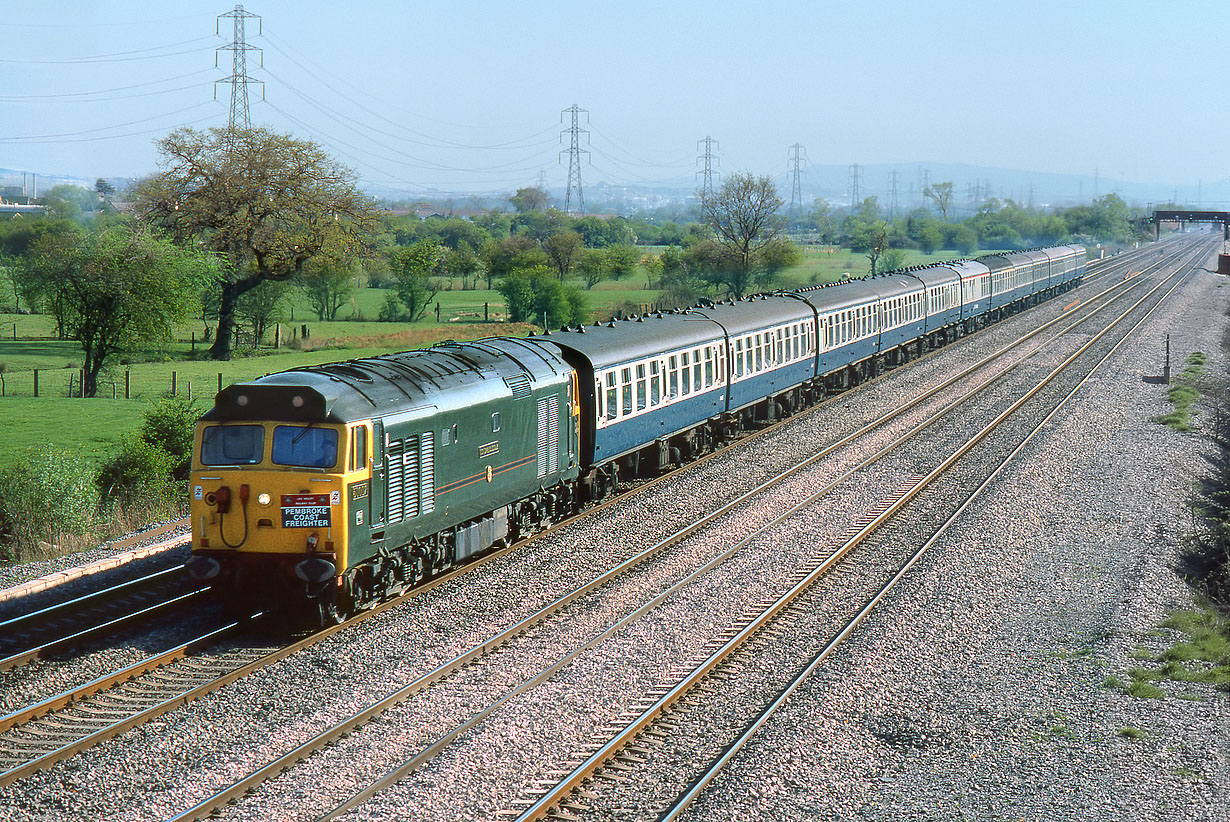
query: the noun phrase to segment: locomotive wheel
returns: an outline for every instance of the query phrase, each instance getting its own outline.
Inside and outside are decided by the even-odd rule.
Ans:
[[[324,597],[316,599],[318,623],[322,628],[340,624],[344,621],[344,617],[337,607],[335,602],[325,600]]]

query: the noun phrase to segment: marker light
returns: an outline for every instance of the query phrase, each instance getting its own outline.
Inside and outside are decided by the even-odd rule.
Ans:
[[[264,506],[269,506],[271,502],[271,498],[270,494],[266,493],[260,493],[257,498],[259,505]]]

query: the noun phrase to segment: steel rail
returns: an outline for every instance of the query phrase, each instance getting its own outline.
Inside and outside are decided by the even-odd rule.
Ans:
[[[50,652],[58,648],[62,648],[108,630],[150,615],[200,596],[210,590],[210,586],[202,586],[171,598],[123,615],[90,626],[0,659],[0,671],[7,671],[35,660],[43,658]]]
[[[549,813],[659,719],[664,713],[781,614],[842,558],[877,530],[920,493],[934,483],[1021,407],[1044,389],[1076,360],[1172,278],[1175,282],[1158,303],[1171,293],[1191,274],[1190,270],[1179,276],[1168,277],[1131,306],[1119,317],[1066,358],[1035,386],[1025,393],[906,491],[903,495],[836,549],[831,555],[739,629],[736,634],[622,729],[609,741],[592,754],[517,817],[516,822],[530,822],[548,817]],[[1129,330],[1128,335],[1155,309],[1151,310]]]
[[[1132,334],[1162,305],[1165,300],[1192,272],[1188,271],[1140,318],[1030,431],[1022,440],[961,503],[895,573],[825,645],[723,751],[698,778],[694,780],[666,811],[658,817],[658,822],[673,822],[689,807],[769,720],[802,685],[862,623],[920,560],[983,493],[1001,473],[1090,380],[1099,369],[1130,339]]]
[[[474,566],[467,566],[462,568],[456,569],[450,573],[437,578],[426,585],[415,589],[399,598],[383,603],[375,609],[363,613],[341,625],[335,626],[318,633],[300,642],[286,648],[257,662],[245,666],[241,669],[217,680],[209,686],[205,686],[195,689],[188,693],[167,701],[161,706],[157,706],[153,711],[145,712],[108,728],[97,734],[92,734],[80,743],[77,743],[73,746],[74,750],[84,749],[89,744],[94,744],[104,738],[108,738],[132,726],[148,719],[165,711],[158,709],[164,706],[171,706],[166,708],[167,710],[179,704],[189,701],[197,696],[210,692],[229,683],[229,682],[246,675],[252,671],[264,666],[270,664],[277,659],[296,652],[309,645],[313,644],[343,628],[354,623],[370,617],[400,603],[406,596],[415,595],[421,593],[447,581],[457,574],[471,569]],[[122,672],[119,672],[111,678],[110,683],[112,685],[125,678],[124,673],[129,678],[151,670],[155,667],[161,667],[158,663],[153,660],[146,660],[135,664]],[[53,710],[57,707],[61,707],[74,701],[74,698],[70,698],[66,693],[38,705],[27,709],[32,715],[36,715],[41,711]],[[606,505],[600,505],[583,512],[583,514],[568,518],[554,525],[546,531],[533,535],[521,544],[530,540],[541,537],[546,533],[553,531],[569,523],[577,518],[577,516],[589,515],[589,514],[606,507]],[[36,766],[34,762],[27,767],[22,769],[22,774],[6,775],[11,779],[19,778],[20,775],[30,772],[30,769]],[[102,684],[109,678],[103,677],[95,681],[97,685],[97,690],[102,690],[111,686]],[[656,484],[656,481],[652,483],[647,483],[633,489],[628,493],[633,493],[646,488],[652,484]],[[612,504],[619,499],[623,499],[630,494],[626,493],[617,498],[609,501]],[[497,553],[497,555],[502,554],[518,546],[511,546]],[[828,449],[829,453],[836,448],[840,447],[840,443],[836,443]],[[40,760],[39,766],[44,767],[51,762]],[[759,435],[769,433],[767,429],[753,433]],[[814,456],[813,460],[823,456],[824,452]],[[707,458],[715,456],[720,452],[704,456]],[[1101,293],[1090,300],[1085,301],[1086,304],[1101,295]],[[906,406],[900,409],[897,409],[898,413],[906,410]],[[484,644],[489,649],[493,641]],[[1007,346],[1003,350],[1009,350],[1014,346]],[[1111,291],[1114,287],[1107,289],[1103,293]],[[854,436],[845,438],[848,442]],[[792,419],[797,419],[800,415],[795,415]],[[918,403],[916,402],[907,407],[912,407]],[[1032,333],[1022,340],[1033,336]],[[176,660],[165,657],[171,662]],[[494,558],[495,554],[487,558],[489,559]],[[689,466],[694,465],[696,463],[690,463]],[[736,502],[728,507],[733,507]],[[756,492],[753,491],[746,496]],[[816,411],[814,407],[811,411]],[[771,427],[776,429],[776,425]],[[20,712],[15,712],[14,716]],[[145,716],[145,720],[140,718]],[[747,436],[742,439],[748,439]],[[1048,323],[1046,327],[1052,323]]]
[[[302,760],[464,667],[491,653],[584,596],[605,585],[627,571],[804,468],[912,408],[1068,316],[1063,314],[905,405],[896,408],[822,450],[643,551],[493,637],[446,662],[402,688],[376,702],[180,814],[174,820],[201,819]],[[440,752],[459,735],[513,697],[544,681],[582,652],[655,607],[678,588],[724,561],[752,539],[750,535],[667,591],[532,678],[524,682],[431,744],[410,760],[320,819],[329,819],[357,805],[376,792],[413,771]],[[810,504],[854,473],[884,456],[897,445],[909,440],[961,403],[958,399],[897,441],[833,481],[803,504]],[[1106,306],[1102,306],[1063,329],[1061,334],[1084,322]],[[1123,286],[1121,281],[1086,301],[1085,305]],[[1001,374],[971,392],[970,397],[990,386]],[[780,515],[773,523],[786,519],[786,515]]]

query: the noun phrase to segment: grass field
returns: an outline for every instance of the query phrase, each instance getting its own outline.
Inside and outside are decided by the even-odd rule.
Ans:
[[[170,394],[173,378],[177,393],[199,397],[206,408],[219,386],[242,381],[289,368],[422,347],[448,339],[471,339],[494,335],[524,335],[534,329],[528,325],[508,325],[502,297],[491,290],[461,290],[459,281],[438,294],[440,321],[433,314],[416,324],[375,322],[388,290],[358,288],[335,322],[319,322],[300,292],[292,291],[282,316],[284,348],[244,353],[231,362],[219,363],[204,359],[204,324],[198,321],[176,329],[177,342],[165,350],[116,358],[101,375],[98,399],[70,398],[69,384],[76,385],[82,355],[77,342],[55,340],[55,323],[47,316],[0,314],[0,372],[4,395],[0,402],[0,465],[30,446],[52,445],[72,449],[97,460],[128,431],[135,429],[152,401]],[[802,263],[780,275],[781,286],[796,287],[865,275],[870,267],[865,255],[830,247],[804,247]],[[609,316],[614,310],[653,305],[660,293],[649,288],[649,274],[640,268],[624,280],[604,282],[585,292],[589,310],[597,317]],[[956,253],[930,256],[911,251],[906,255],[906,266],[956,257]],[[39,398],[33,397],[34,369],[39,371]],[[295,339],[305,323],[310,331],[308,340]],[[130,399],[124,399],[125,372],[129,372]]]

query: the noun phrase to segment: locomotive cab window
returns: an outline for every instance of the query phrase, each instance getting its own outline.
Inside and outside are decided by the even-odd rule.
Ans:
[[[500,412],[495,412],[491,414],[491,429],[493,433],[497,433],[501,430],[500,417]]]
[[[351,441],[349,471],[363,470],[366,466],[367,458],[367,434],[368,430],[366,426],[359,426],[351,429]]]
[[[260,463],[263,458],[265,429],[259,425],[228,425],[226,426],[212,426],[205,429],[202,438],[201,462],[205,465],[248,465]]]
[[[276,426],[274,430],[272,460],[277,465],[300,467],[331,468],[336,464],[338,455],[338,433],[336,429],[292,426]]]

